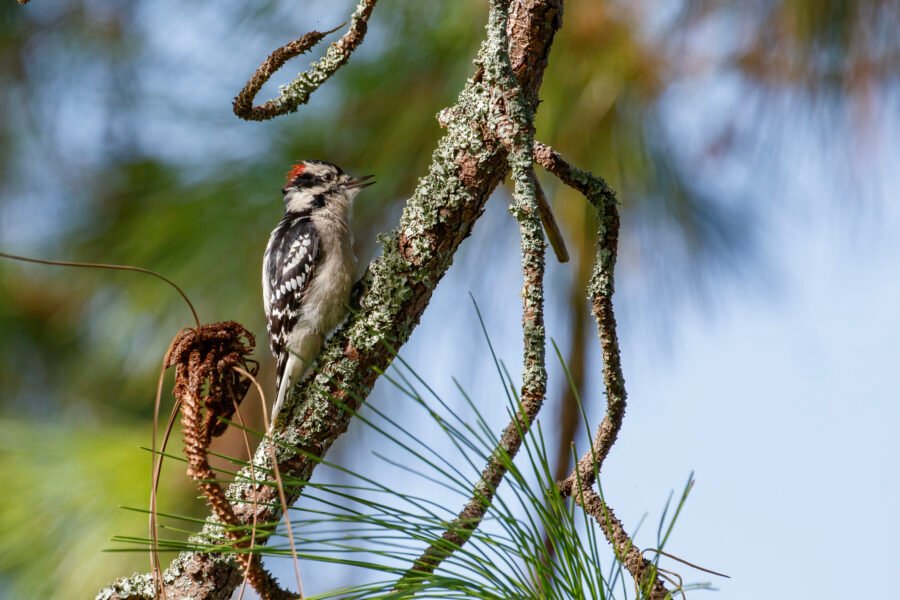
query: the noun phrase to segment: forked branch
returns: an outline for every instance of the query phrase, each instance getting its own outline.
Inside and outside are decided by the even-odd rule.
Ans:
[[[284,406],[288,417],[275,435],[277,441],[263,440],[252,461],[258,472],[271,471],[273,449],[283,473],[298,481],[306,481],[336,438],[346,430],[353,413],[340,407],[345,405],[356,411],[370,392],[380,372],[388,367],[395,354],[387,348],[401,348],[418,324],[436,286],[447,271],[461,242],[468,236],[492,192],[510,171],[507,148],[485,133],[499,130],[503,111],[489,108],[501,100],[477,75],[466,82],[453,109],[446,111],[445,132],[432,157],[432,163],[405,206],[400,222],[392,234],[383,237],[383,254],[371,263],[361,310],[353,315],[328,341],[319,359],[323,369],[312,385],[295,387]],[[554,36],[561,25],[562,0],[517,0],[510,8],[508,41],[513,70],[531,110],[536,109],[538,93]],[[171,598],[226,600],[243,577],[238,565],[227,556],[198,552],[184,552],[165,570],[164,579]],[[226,490],[241,523],[277,521],[282,514],[276,491],[272,486],[255,487],[246,468]],[[154,598],[153,575],[146,574],[120,579],[97,596],[105,600]],[[207,524],[197,538],[205,543],[226,542],[220,528]],[[285,491],[288,504],[297,499],[304,486],[300,483]],[[497,45],[498,33],[491,30],[485,45]],[[361,2],[359,6],[370,11],[375,2]],[[477,65],[486,66],[480,55]]]

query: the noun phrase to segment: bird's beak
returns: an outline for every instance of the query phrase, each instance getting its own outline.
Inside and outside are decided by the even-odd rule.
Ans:
[[[367,175],[357,178],[349,178],[345,184],[345,187],[353,189],[361,189],[369,186],[375,183],[372,179],[375,175]]]

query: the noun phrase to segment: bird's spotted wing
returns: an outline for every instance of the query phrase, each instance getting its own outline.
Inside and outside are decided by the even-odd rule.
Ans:
[[[316,228],[307,216],[284,218],[273,232],[266,251],[263,282],[267,327],[272,351],[277,360],[276,377],[276,386],[280,386],[289,353],[287,349],[288,337],[296,324],[300,313],[302,298],[312,277],[319,249],[319,237]]]

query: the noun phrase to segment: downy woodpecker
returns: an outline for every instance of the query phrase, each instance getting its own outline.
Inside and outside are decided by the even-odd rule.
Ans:
[[[342,321],[346,314],[357,263],[352,247],[353,241],[350,223],[352,201],[361,189],[372,184],[371,175],[358,178],[348,176],[337,166],[327,162],[310,160],[297,163],[288,173],[283,191],[285,207],[284,217],[272,232],[263,259],[262,281],[264,305],[271,349],[276,359],[276,399],[272,413],[273,424],[290,389],[304,376],[319,353],[326,335]]]

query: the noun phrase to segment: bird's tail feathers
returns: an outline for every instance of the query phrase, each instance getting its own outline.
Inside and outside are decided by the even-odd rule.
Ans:
[[[308,365],[300,358],[292,353],[287,355],[283,369],[279,369],[280,376],[277,379],[277,394],[271,417],[270,428],[273,426],[288,394],[295,384],[301,379],[308,369]]]

